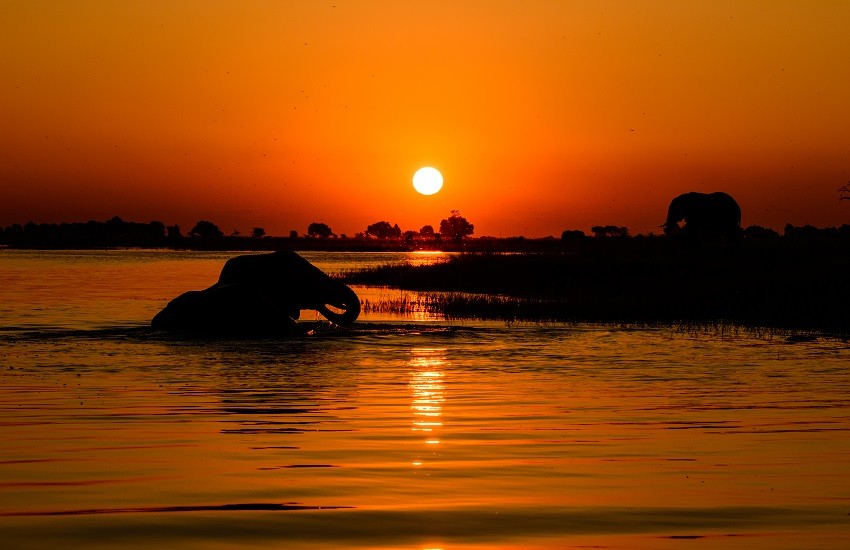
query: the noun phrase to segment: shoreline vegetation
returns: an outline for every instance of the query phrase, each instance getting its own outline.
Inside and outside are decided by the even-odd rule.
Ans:
[[[168,233],[160,222],[137,223],[114,220],[81,224],[34,224],[0,233],[0,248],[50,250],[131,248],[212,251],[267,251],[278,250],[352,252],[437,250],[462,253],[431,265],[392,265],[346,273],[342,278],[348,284],[387,287],[417,292],[417,298],[364,305],[364,310],[400,313],[426,312],[458,319],[462,318],[513,321],[620,324],[629,326],[666,325],[685,327],[739,326],[850,338],[850,225],[822,229],[787,225],[782,235],[765,228],[749,227],[736,239],[699,239],[605,231],[588,237],[582,231],[564,231],[562,238],[464,238],[460,239],[340,238],[249,236],[186,236]]]
[[[847,339],[850,333],[850,240],[816,241],[778,239],[771,242],[687,243],[658,238],[599,242],[592,238],[572,252],[508,254],[472,253],[459,255],[433,265],[390,265],[344,274],[346,283],[396,288],[420,293],[421,299],[374,307],[441,314],[450,318],[469,318],[516,321],[619,324],[633,326],[723,327],[732,325],[766,329],[773,332],[792,331],[802,338],[807,334],[829,335]]]

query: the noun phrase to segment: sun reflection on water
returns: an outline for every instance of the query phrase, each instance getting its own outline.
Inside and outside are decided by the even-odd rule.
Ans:
[[[437,431],[443,426],[442,417],[442,405],[445,400],[444,376],[445,358],[445,348],[418,347],[412,350],[412,357],[409,362],[411,369],[410,385],[412,392],[411,410],[413,410],[412,431],[423,433],[425,443],[432,455],[436,452],[435,447],[441,444]],[[417,456],[412,462],[412,466],[419,467],[424,464],[423,456]]]

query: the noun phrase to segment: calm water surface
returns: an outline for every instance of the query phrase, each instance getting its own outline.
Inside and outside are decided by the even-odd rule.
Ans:
[[[229,254],[155,251],[34,252],[0,250],[0,543],[3,548],[93,547],[280,548],[850,548],[850,347],[830,340],[797,343],[743,335],[685,334],[667,329],[631,330],[586,326],[453,322],[421,316],[364,315],[349,331],[322,330],[305,338],[272,340],[188,341],[150,332],[145,325],[167,300],[184,291],[212,285]],[[434,255],[304,253],[328,272],[395,261],[435,261]],[[354,287],[365,300],[397,299],[400,291]]]

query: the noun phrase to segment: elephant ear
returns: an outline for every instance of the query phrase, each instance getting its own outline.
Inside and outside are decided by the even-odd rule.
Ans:
[[[317,310],[330,321],[340,325],[351,324],[357,319],[361,311],[360,300],[354,291],[349,287],[342,283],[335,282],[334,287],[331,293],[324,302],[317,307]]]

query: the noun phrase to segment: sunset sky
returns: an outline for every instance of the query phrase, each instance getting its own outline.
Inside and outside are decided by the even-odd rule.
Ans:
[[[837,1],[447,1],[220,2],[216,1],[5,1],[0,6],[0,224],[100,220],[118,215],[127,220],[179,223],[185,232],[199,219],[213,220],[227,233],[259,226],[274,235],[302,232],[315,220],[349,236],[382,219],[414,231],[458,211],[475,225],[475,236],[545,236],[596,225],[627,225],[632,233],[659,232],[670,198],[685,191],[728,191],[741,202],[744,226],[758,224],[780,230],[786,223],[831,226],[850,222],[850,201],[839,202],[838,188],[850,181],[850,2]],[[446,181],[441,193],[421,196],[410,185],[415,169],[428,165],[438,168]]]

